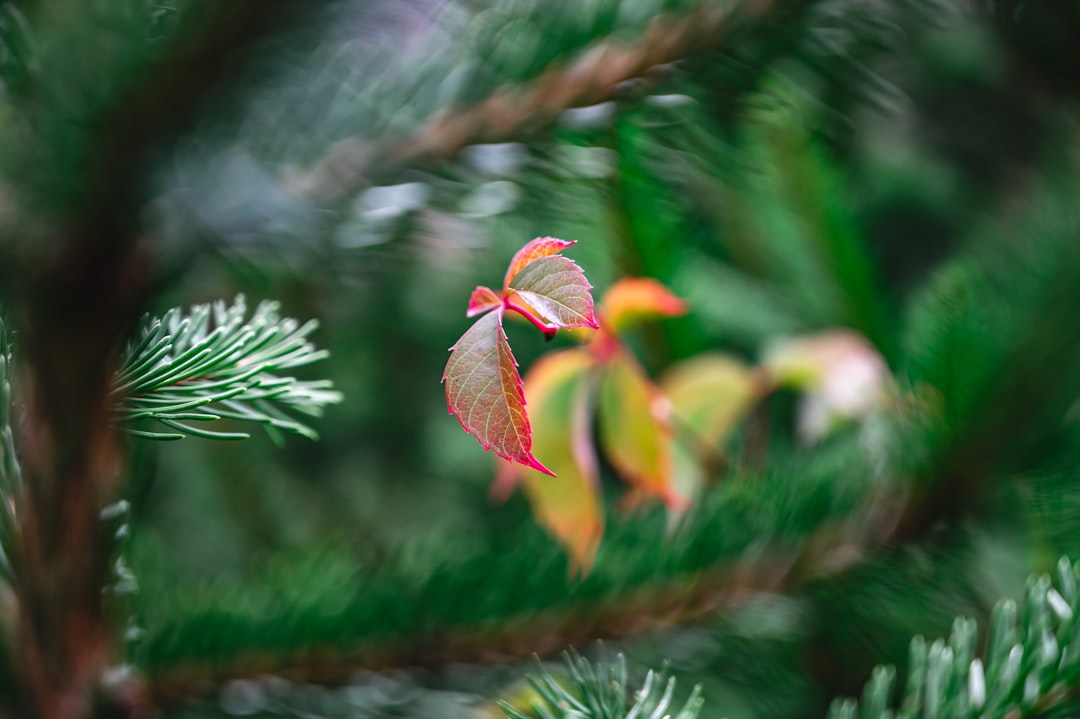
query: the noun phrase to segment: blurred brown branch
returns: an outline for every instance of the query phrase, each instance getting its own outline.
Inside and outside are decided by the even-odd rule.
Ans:
[[[907,492],[884,488],[871,494],[861,508],[836,521],[827,523],[797,543],[778,541],[749,557],[663,581],[655,581],[602,598],[577,599],[562,605],[534,609],[511,617],[493,617],[481,624],[461,629],[446,627],[418,634],[382,636],[349,644],[311,645],[277,653],[252,651],[224,661],[175,666],[148,677],[149,691],[159,706],[211,694],[233,679],[250,679],[269,674],[288,676],[293,681],[334,685],[348,680],[359,666],[374,672],[394,668],[528,659],[531,655],[555,656],[573,646],[582,647],[592,641],[626,639],[738,609],[764,595],[793,591],[809,582],[844,574],[892,543],[900,526],[897,520],[911,503]]]
[[[403,167],[446,161],[470,144],[503,140],[552,122],[563,110],[605,101],[616,95],[622,83],[649,76],[650,70],[720,46],[734,28],[774,19],[806,4],[804,0],[777,3],[772,0],[742,0],[736,4],[704,0],[695,10],[684,14],[662,14],[653,18],[635,43],[612,37],[597,42],[568,63],[553,65],[525,86],[502,86],[477,105],[465,109],[440,112],[411,138],[401,143],[387,142],[382,138],[348,138],[338,142],[308,168],[287,179],[289,190],[317,206],[331,206],[346,200],[370,183]]]
[[[295,15],[296,3],[248,0],[221,6],[203,1],[186,7],[175,33],[152,44],[122,6],[111,15],[96,4],[50,4],[34,20],[37,34],[50,40],[24,101],[14,109],[26,113],[17,136],[4,138],[2,150],[9,170],[3,186],[4,241],[0,246],[4,293],[18,336],[23,407],[20,441],[25,480],[23,496],[15,497],[19,527],[15,557],[18,610],[15,650],[23,684],[15,713],[43,719],[93,716],[102,674],[112,660],[113,627],[103,590],[109,579],[112,539],[104,535],[99,513],[117,490],[124,458],[112,428],[111,381],[119,349],[142,309],[153,275],[140,226],[150,160],[193,123],[204,99],[226,79],[245,49],[289,24]],[[80,81],[88,77],[101,77],[101,87],[85,88]]]

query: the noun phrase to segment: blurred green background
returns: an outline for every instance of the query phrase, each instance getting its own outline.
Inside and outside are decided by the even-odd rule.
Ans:
[[[833,696],[857,694],[876,662],[904,663],[911,635],[944,636],[957,614],[984,620],[999,597],[1022,597],[1025,576],[1080,550],[1080,494],[1075,487],[1080,349],[1080,239],[1077,213],[1080,4],[996,1],[507,0],[342,0],[301,10],[302,22],[246,49],[241,72],[212,94],[190,130],[150,162],[143,218],[163,280],[150,312],[222,298],[278,299],[286,315],[321,322],[313,340],[332,354],[300,375],[331,379],[346,398],[313,423],[320,440],[132,443],[129,528],[119,568],[136,580],[117,607],[127,661],[148,681],[168,717],[496,717],[495,698],[516,695],[533,651],[550,661],[571,644],[591,653],[602,638],[641,668],[670,659],[682,693],[701,681],[707,718],[823,716]],[[860,333],[886,362],[892,400],[814,442],[799,433],[800,393],[775,392],[733,433],[700,501],[674,530],[659,503],[626,512],[623,487],[605,461],[601,470],[608,526],[594,569],[583,579],[571,578],[564,550],[537,527],[521,493],[498,505],[488,495],[495,464],[447,412],[440,380],[449,348],[470,324],[464,309],[475,285],[496,285],[516,249],[545,234],[578,242],[569,252],[600,294],[622,276],[655,277],[689,302],[690,314],[645,325],[627,339],[653,378],[678,361],[718,349],[758,364],[777,340],[842,327]],[[34,27],[48,15],[30,3],[0,2],[6,99],[18,98],[17,75],[32,66]],[[508,330],[521,369],[571,342],[512,322]],[[128,2],[166,38],[185,8]]]

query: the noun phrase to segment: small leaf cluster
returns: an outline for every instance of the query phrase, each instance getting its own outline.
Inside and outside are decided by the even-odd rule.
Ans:
[[[700,685],[696,686],[682,708],[676,711],[671,707],[676,685],[676,678],[667,676],[667,666],[658,671],[649,670],[640,689],[632,692],[629,686],[626,658],[621,652],[611,666],[599,661],[595,666],[575,652],[564,654],[565,663],[570,679],[570,688],[565,687],[541,665],[539,675],[527,677],[537,696],[531,702],[532,716],[504,701],[499,703],[509,719],[631,719],[696,719],[703,705]]]
[[[457,417],[465,431],[474,435],[484,448],[509,461],[517,462],[546,474],[554,474],[532,455],[532,429],[526,411],[521,379],[502,324],[503,314],[509,310],[521,314],[550,338],[559,328],[596,327],[590,286],[579,266],[558,253],[576,243],[549,237],[540,237],[531,241],[515,254],[506,273],[502,291],[498,293],[487,287],[476,287],[470,300],[466,316],[483,315],[454,345],[443,375],[449,412]]]
[[[487,449],[503,459],[493,493],[504,498],[520,483],[528,497],[538,522],[567,548],[574,571],[590,567],[604,530],[596,443],[617,473],[632,486],[631,501],[657,496],[677,515],[704,486],[710,469],[722,455],[717,448],[755,405],[776,388],[786,387],[807,393],[800,429],[808,439],[819,439],[838,421],[865,414],[880,404],[887,370],[882,359],[863,337],[851,331],[837,330],[787,341],[770,348],[760,368],[723,353],[707,353],[675,366],[659,383],[652,380],[622,339],[623,331],[645,319],[686,314],[686,303],[657,281],[649,278],[624,278],[609,289],[595,314],[591,288],[579,266],[558,254],[575,243],[542,236],[526,244],[512,259],[500,293],[481,285],[471,295],[466,315],[481,316],[453,347],[443,376],[448,410]],[[574,330],[585,345],[546,356],[522,380],[501,323],[507,310],[521,314],[550,338],[560,328]],[[595,414],[598,437],[591,436]],[[546,465],[532,453],[538,447]]]
[[[314,320],[303,323],[280,316],[278,302],[262,301],[248,319],[245,298],[239,295],[231,306],[221,302],[193,306],[187,314],[175,307],[160,318],[146,318],[136,340],[130,345],[114,381],[117,421],[125,431],[137,437],[159,440],[177,440],[189,435],[208,439],[232,440],[249,438],[249,433],[214,431],[201,425],[227,419],[260,425],[278,442],[283,431],[314,439],[318,437],[311,428],[289,415],[288,411],[318,417],[326,405],[340,402],[342,397],[327,380],[303,381],[277,373],[313,363],[328,356],[326,350],[317,350],[306,337],[318,326]],[[165,432],[139,429],[132,423],[152,421],[167,427]]]
[[[614,470],[631,488],[627,498],[631,504],[659,497],[677,519],[702,492],[712,471],[727,460],[723,445],[760,402],[779,387],[803,392],[799,430],[810,440],[819,439],[838,423],[873,411],[883,401],[886,370],[883,360],[864,338],[844,329],[788,339],[769,348],[759,367],[724,352],[706,352],[673,365],[656,381],[649,376],[623,339],[625,331],[648,319],[679,316],[688,312],[688,305],[658,281],[648,278],[623,278],[606,291],[597,313],[599,327],[592,333],[579,332],[584,345],[550,354],[536,363],[524,377],[524,394],[529,398],[534,445],[554,476],[543,476],[532,468],[508,463],[500,466],[493,493],[504,498],[520,483],[540,524],[567,548],[574,570],[589,568],[602,537],[604,520],[599,486],[597,444]]]
[[[504,496],[520,483],[528,497],[539,522],[568,548],[575,569],[589,567],[603,531],[603,515],[599,495],[598,462],[591,433],[594,412],[597,418],[598,441],[615,470],[642,496],[658,496],[674,508],[685,504],[673,485],[672,428],[667,403],[661,391],[621,340],[620,331],[645,317],[683,315],[686,305],[655,280],[629,277],[615,284],[605,295],[598,317],[598,329],[589,335],[586,345],[549,354],[534,365],[525,378],[525,391],[531,402],[535,443],[553,470],[551,477],[541,476],[528,467],[506,464],[500,466],[495,491]]]
[[[1048,575],[1029,579],[1022,609],[1011,599],[1000,601],[992,612],[985,650],[981,655],[976,650],[978,639],[976,622],[968,618],[957,618],[948,641],[939,639],[928,645],[920,635],[911,641],[907,682],[900,706],[892,706],[896,673],[892,666],[876,666],[859,702],[853,699],[836,700],[830,708],[829,719],[956,719],[982,717],[1017,717],[1041,714],[1068,698],[1080,681],[1080,565],[1063,558],[1058,561],[1053,581]]]

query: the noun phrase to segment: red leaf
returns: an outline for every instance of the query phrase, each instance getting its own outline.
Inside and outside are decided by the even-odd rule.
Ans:
[[[591,287],[580,268],[570,259],[558,255],[534,260],[517,274],[508,290],[516,292],[546,321],[563,328],[576,327],[597,327],[594,311],[594,304],[590,293]]]
[[[471,296],[466,314],[467,317],[473,317],[495,308],[499,306],[502,302],[500,298],[494,291],[487,287],[483,286],[478,286],[473,292]]]
[[[543,236],[528,243],[513,257],[501,294],[481,285],[472,293],[466,315],[470,317],[489,312],[472,326],[452,348],[443,378],[450,413],[456,415],[466,432],[474,434],[485,449],[493,449],[497,455],[547,474],[554,474],[531,455],[532,432],[526,412],[521,380],[502,326],[502,316],[508,309],[518,312],[549,337],[561,327],[596,327],[589,284],[576,264],[565,258],[552,256],[575,243]],[[510,287],[511,281],[520,286],[517,290]]]
[[[512,259],[504,280],[504,290],[510,287],[511,282],[520,271],[535,260],[556,254],[573,245],[576,241],[566,241],[550,237],[539,237],[531,241],[516,253]]]
[[[449,412],[457,417],[466,432],[472,433],[486,450],[492,450],[499,456],[548,474],[553,474],[531,454],[532,441],[530,424],[524,408],[525,403],[520,375],[501,323],[502,311],[494,311],[480,318],[454,345],[443,375]]]

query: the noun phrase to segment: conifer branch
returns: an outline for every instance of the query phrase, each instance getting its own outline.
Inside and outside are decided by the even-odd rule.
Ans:
[[[831,469],[819,477],[804,474],[800,492],[776,493],[773,476],[737,488],[734,482],[711,494],[675,535],[662,542],[663,523],[655,516],[630,519],[610,526],[605,549],[583,586],[568,581],[566,557],[538,528],[528,525],[493,545],[420,544],[401,551],[424,558],[425,567],[388,557],[383,570],[352,563],[349,577],[363,576],[362,588],[345,599],[332,571],[302,567],[279,583],[215,588],[174,584],[158,587],[148,578],[142,600],[156,611],[136,652],[135,660],[146,673],[150,692],[159,706],[202,693],[231,680],[273,671],[315,683],[336,683],[359,665],[370,669],[426,663],[482,661],[493,653],[524,658],[533,653],[550,654],[597,639],[622,640],[660,627],[732,611],[759,595],[792,590],[811,578],[818,580],[849,568],[836,558],[866,556],[887,542],[901,499],[845,484]],[[244,607],[257,606],[263,597],[277,597],[275,617],[288,618],[290,629],[261,644],[250,641],[270,619],[249,614]],[[522,591],[490,599],[479,626],[468,610],[480,574],[492,586],[518,586]],[[321,634],[322,596],[346,602],[347,632],[335,624],[331,634]],[[231,628],[197,645],[189,638],[206,637],[209,620]],[[402,592],[398,571],[426,578],[411,590]],[[280,599],[294,586],[304,586],[301,603]],[[397,618],[392,625],[380,608],[392,605]],[[759,547],[752,561],[740,560],[751,545]],[[822,504],[833,508],[828,517],[820,513]]]
[[[526,86],[504,86],[495,90],[484,101],[466,109],[441,111],[408,140],[401,144],[385,143],[382,138],[347,138],[332,145],[319,160],[287,182],[293,193],[318,206],[330,206],[345,200],[369,183],[374,173],[385,175],[405,166],[448,160],[469,144],[496,141],[518,136],[526,129],[551,122],[565,109],[601,102],[612,97],[621,83],[646,76],[651,69],[715,47],[739,23],[764,21],[776,9],[797,8],[806,1],[776,3],[772,0],[744,0],[738,3],[703,2],[687,13],[664,13],[652,19],[634,44],[612,36],[595,42],[571,61],[550,67]]]
[[[1072,697],[1080,680],[1080,566],[1063,557],[1058,562],[1053,581],[1048,575],[1028,579],[1025,601],[1021,609],[1011,598],[998,603],[993,611],[984,653],[975,651],[978,640],[976,621],[958,617],[947,642],[940,638],[929,645],[920,635],[912,639],[906,685],[900,705],[894,707],[893,701],[896,672],[892,666],[876,666],[859,702],[853,699],[837,699],[830,708],[829,719],[960,718],[972,717],[1007,718],[1041,715]]]
[[[329,381],[300,381],[275,372],[303,366],[327,357],[326,350],[318,350],[305,338],[318,326],[315,320],[303,324],[279,316],[278,303],[263,301],[248,320],[245,300],[241,295],[228,307],[222,302],[194,306],[186,315],[174,307],[161,318],[147,319],[138,339],[130,346],[115,379],[114,394],[118,399],[116,412],[130,434],[147,439],[174,440],[190,435],[219,440],[246,439],[248,433],[211,431],[190,422],[212,422],[225,419],[261,424],[275,440],[280,440],[280,431],[291,432],[316,440],[317,435],[311,428],[287,415],[283,409],[319,417],[325,405],[340,402],[342,398]],[[152,419],[168,427],[168,432],[153,432],[132,428],[129,423]]]
[[[696,719],[703,705],[700,685],[696,686],[682,708],[676,712],[670,707],[677,680],[673,677],[668,677],[666,664],[659,672],[649,670],[640,689],[630,690],[625,656],[621,652],[610,666],[601,661],[593,664],[573,651],[563,655],[570,678],[570,686],[566,687],[548,672],[538,660],[539,674],[527,678],[538,696],[533,699],[531,709],[542,719],[658,719],[663,716],[678,719]],[[535,719],[507,702],[503,701],[499,704],[509,719]]]

